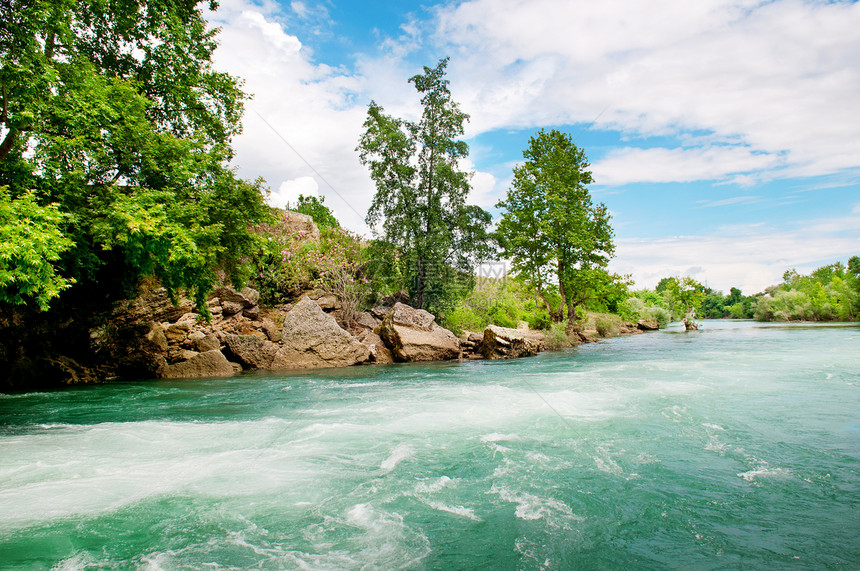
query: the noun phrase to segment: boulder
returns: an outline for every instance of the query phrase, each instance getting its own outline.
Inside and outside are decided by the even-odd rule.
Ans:
[[[112,320],[119,326],[144,322],[173,322],[194,309],[194,303],[187,298],[179,297],[175,305],[165,288],[158,288],[151,291],[146,292],[133,299],[120,302],[114,306]]]
[[[493,325],[488,325],[484,332],[482,347],[481,353],[488,359],[501,359],[516,358],[534,355],[543,350],[543,343],[527,335],[525,331],[517,329],[506,328]]]
[[[367,346],[370,351],[370,359],[373,363],[380,364],[390,364],[394,362],[393,356],[391,352],[385,345],[380,336],[374,333],[370,330],[366,330],[359,338],[360,342]]]
[[[638,329],[645,331],[659,330],[659,325],[656,319],[640,319],[637,324]]]
[[[373,330],[382,322],[378,319],[371,313],[367,312],[360,313],[355,321],[355,325],[366,329]]]
[[[212,350],[206,352],[200,353],[187,360],[165,367],[161,374],[161,378],[189,378],[230,376],[234,374],[234,367],[219,350]]]
[[[232,359],[247,368],[258,369],[270,369],[275,356],[279,349],[278,345],[255,335],[242,335],[228,334],[224,336],[225,351]]]
[[[222,314],[225,316],[234,315],[239,313],[243,311],[244,305],[240,302],[232,301],[228,301],[222,300],[221,306],[222,310]]]
[[[413,308],[397,301],[380,326],[379,335],[392,353],[395,360],[403,362],[445,360],[458,359],[460,351],[460,343],[458,338],[450,331],[435,323],[435,317],[427,311]]]
[[[201,331],[192,331],[185,340],[190,343],[195,350],[202,353],[211,350],[220,349],[220,340],[212,333],[205,333]]]
[[[280,342],[282,335],[280,327],[270,318],[262,318],[262,329],[265,334],[269,340],[276,343]]]
[[[367,361],[370,356],[370,349],[339,326],[334,318],[324,312],[316,302],[305,296],[285,315],[282,333],[282,346],[275,355],[271,367],[276,370],[287,369],[304,369],[348,366]]]

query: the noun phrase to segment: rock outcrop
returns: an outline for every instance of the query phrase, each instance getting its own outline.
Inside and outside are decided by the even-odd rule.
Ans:
[[[644,331],[651,331],[659,329],[659,325],[656,319],[640,319],[637,324],[637,329]]]
[[[395,361],[407,362],[445,360],[458,359],[460,352],[460,343],[458,338],[450,331],[435,323],[435,316],[424,310],[413,308],[397,301],[388,313],[379,329],[379,335],[393,355]]]
[[[244,369],[270,369],[276,355],[280,348],[278,344],[272,342],[261,335],[247,335],[225,334],[223,338],[224,342],[224,353],[234,361],[240,363]]]
[[[535,355],[544,349],[543,342],[532,335],[526,330],[506,328],[493,325],[488,325],[484,331],[482,343],[482,353],[486,359],[509,359]]]
[[[161,375],[162,378],[190,378],[213,377],[232,376],[236,371],[234,367],[219,350],[212,350],[203,353],[199,353],[184,361],[167,366],[163,371]]]
[[[275,370],[320,368],[348,366],[365,362],[370,358],[370,349],[339,326],[334,318],[324,312],[316,302],[304,296],[285,316],[282,331],[281,347],[274,356],[271,368]]]

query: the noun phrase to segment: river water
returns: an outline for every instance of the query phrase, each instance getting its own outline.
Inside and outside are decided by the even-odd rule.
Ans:
[[[89,569],[789,569],[860,569],[860,329],[855,326],[777,325],[708,320],[699,333],[669,329],[514,361],[360,367],[290,375],[249,375],[217,380],[121,383],[44,393],[0,395],[0,569]]]

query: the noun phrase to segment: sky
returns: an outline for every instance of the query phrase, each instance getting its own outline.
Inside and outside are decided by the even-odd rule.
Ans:
[[[633,276],[636,288],[653,288],[662,277],[689,275],[717,291],[738,287],[749,296],[781,281],[784,271],[794,268],[803,273],[860,253],[860,3],[847,1],[675,0],[468,0],[457,1],[221,0],[216,12],[206,12],[210,24],[221,28],[214,66],[241,78],[249,95],[241,135],[234,139],[235,165],[243,178],[263,177],[271,190],[270,203],[281,207],[301,194],[321,196],[346,228],[370,237],[364,218],[376,188],[355,151],[371,100],[391,114],[415,120],[420,114],[419,96],[407,79],[449,56],[448,77],[453,98],[470,117],[465,136],[471,154],[462,167],[473,172],[470,200],[499,218],[495,204],[504,197],[529,138],[542,128],[568,132],[588,156],[595,183],[589,187],[594,201],[605,203],[611,214],[617,252],[609,270]]]

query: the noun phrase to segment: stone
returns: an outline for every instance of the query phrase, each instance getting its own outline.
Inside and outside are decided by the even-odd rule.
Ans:
[[[380,364],[390,364],[394,362],[393,356],[391,352],[385,345],[381,338],[371,330],[367,330],[359,336],[359,341],[368,347],[370,351],[370,359],[373,363]]]
[[[638,329],[645,331],[651,331],[659,329],[659,325],[656,319],[640,319],[637,324]]]
[[[483,344],[484,338],[484,333],[468,332],[464,332],[465,334],[466,340],[477,345]]]
[[[150,343],[152,347],[163,353],[167,351],[168,345],[168,340],[161,326],[155,323],[151,323],[148,331],[145,335],[145,339]]]
[[[199,352],[172,345],[168,350],[167,356],[167,360],[170,364],[186,361],[199,354]]]
[[[341,304],[335,295],[326,294],[319,297],[315,300],[318,305],[325,311],[332,311],[337,310],[341,308]]]
[[[180,323],[170,324],[164,332],[168,343],[173,344],[178,344],[182,342],[186,339],[189,330],[189,326],[187,322],[182,322]]]
[[[222,310],[222,314],[226,316],[238,314],[238,313],[242,312],[245,306],[241,302],[233,301],[222,301],[221,306]]]
[[[260,315],[260,310],[258,306],[253,307],[244,309],[242,312],[242,315],[247,318],[253,320],[258,320]]]
[[[189,299],[182,297],[178,298],[176,304],[174,304],[165,288],[157,288],[141,295],[134,299],[120,302],[115,305],[113,311],[113,321],[119,326],[144,322],[172,322],[194,309],[194,303]]]
[[[217,297],[220,301],[223,308],[225,302],[235,303],[240,305],[242,309],[256,306],[259,300],[259,293],[255,290],[248,288],[243,289],[242,292],[237,292],[232,288],[223,286],[218,288],[213,292],[212,296]]]
[[[232,376],[234,373],[234,367],[219,350],[213,350],[194,355],[193,357],[187,360],[165,367],[161,375],[162,378],[191,378],[214,377]]]
[[[240,292],[243,297],[253,306],[257,306],[259,303],[260,295],[258,291],[254,289],[249,287],[245,287]]]
[[[205,335],[201,338],[196,341],[194,347],[195,345],[196,350],[202,353],[203,352],[220,349],[221,344],[218,338],[214,334],[210,333]]]
[[[376,318],[372,313],[368,312],[361,312],[355,321],[355,323],[357,326],[371,330],[373,330],[381,324],[381,320]]]
[[[339,326],[334,318],[324,312],[316,302],[305,296],[285,315],[282,331],[282,346],[275,355],[271,368],[275,370],[290,369],[302,369],[349,366],[367,361],[370,356],[370,349]]]
[[[268,318],[262,318],[262,329],[266,336],[269,340],[276,343],[280,342],[282,336],[281,329],[272,319]]]
[[[226,334],[224,338],[226,355],[246,368],[255,369],[269,369],[279,348],[277,344],[254,335],[244,335]]]
[[[389,307],[393,307],[397,303],[401,303],[405,305],[408,305],[410,301],[410,297],[408,292],[404,290],[401,290],[393,294],[389,295],[383,297],[380,302],[382,306]]]
[[[460,340],[450,331],[435,323],[435,317],[427,311],[413,308],[397,301],[388,313],[379,329],[379,335],[393,355],[395,361],[403,362],[449,360],[458,358],[460,351]]]
[[[543,343],[527,335],[523,330],[500,327],[495,325],[488,325],[484,332],[481,351],[487,359],[501,359],[516,358],[535,355],[543,349]]]

